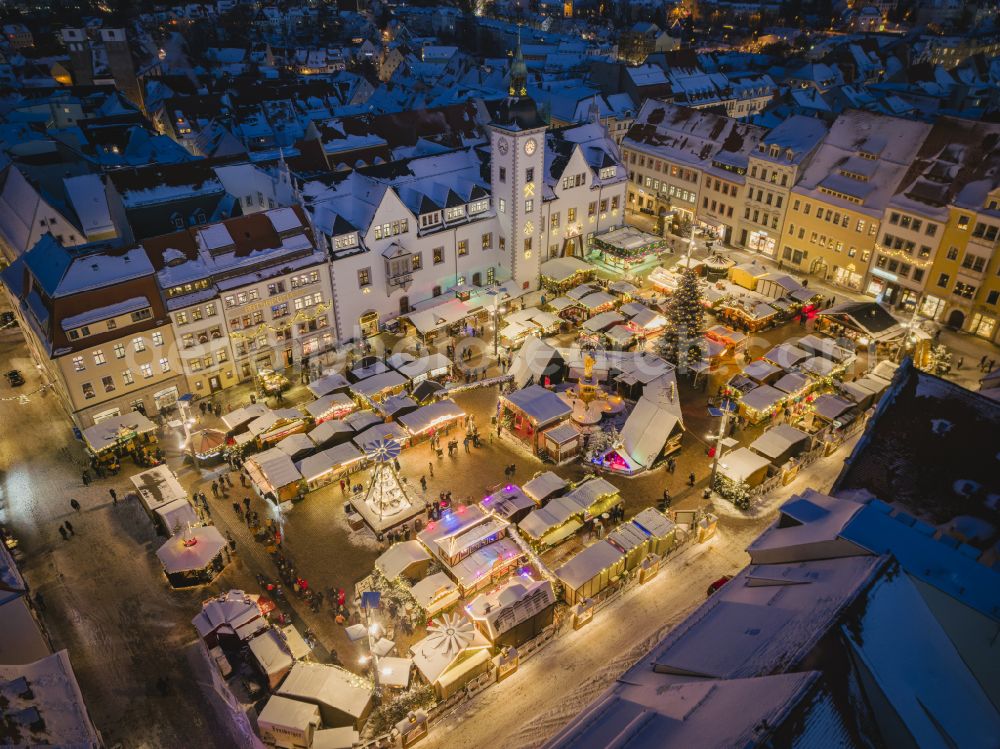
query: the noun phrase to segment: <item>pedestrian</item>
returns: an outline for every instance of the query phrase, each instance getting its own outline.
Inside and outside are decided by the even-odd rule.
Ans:
[[[674,474],[676,469],[676,462],[675,458],[671,457],[668,459],[667,468],[669,474]]]
[[[208,508],[207,497],[204,492],[199,492],[199,496],[201,500],[202,503],[207,510]]]
[[[961,370],[964,364],[964,357],[959,357],[959,358],[956,365],[956,369]]]
[[[979,362],[979,370],[982,371],[986,368],[985,367],[988,357],[987,355],[983,355]]]
[[[237,515],[241,515],[241,508],[239,502],[235,501],[232,504],[234,511]]]
[[[223,474],[223,477],[230,488],[234,487],[233,486],[233,483],[231,477],[227,474]]]
[[[688,484],[689,488],[694,486],[696,481],[696,477],[694,473],[692,471],[689,475],[688,480]]]
[[[229,546],[232,552],[236,550],[236,541],[230,532],[226,530],[226,535]]]
[[[245,496],[243,500],[243,504],[247,511],[249,511],[250,507],[251,501],[249,496]]]
[[[393,464],[394,468],[398,473],[401,469],[401,467],[399,462],[397,458],[393,458]]]
[[[70,500],[71,508],[77,512],[81,512],[81,506],[79,502],[74,498]]]
[[[91,479],[88,471],[84,470],[82,473],[82,482],[85,486],[89,485]]]
[[[217,481],[213,481],[211,485],[211,489],[213,494],[213,497],[218,498],[219,496],[219,486]]]
[[[429,461],[428,463],[429,473],[431,478],[435,477],[434,476],[434,468],[433,463]],[[439,453],[440,455],[440,450]]]
[[[247,486],[247,479],[245,475],[241,472],[239,475],[241,484],[242,487],[246,488]]]
[[[987,374],[992,373],[993,370],[995,366],[995,360],[991,358],[988,362],[988,365]]]
[[[64,540],[68,540],[68,534],[64,526],[60,525],[58,529],[61,535]]]
[[[116,490],[112,488],[110,490],[109,488],[109,493],[113,501],[113,505],[116,507],[118,502]]]
[[[427,487],[427,480],[425,475],[422,475],[420,479],[420,483],[422,488],[422,491],[426,491]]]
[[[342,493],[346,495],[346,485],[347,487],[346,481],[342,478],[339,483],[340,483],[340,486]]]
[[[64,525],[66,529],[70,534],[75,536],[75,531],[72,524],[68,520],[64,522]]]
[[[469,446],[469,441],[470,441],[468,436],[466,436],[463,441],[464,448],[467,455],[470,451]]]

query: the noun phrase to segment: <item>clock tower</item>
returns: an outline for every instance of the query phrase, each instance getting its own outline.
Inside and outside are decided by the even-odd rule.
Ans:
[[[539,283],[541,259],[544,255],[542,245],[545,227],[541,225],[545,139],[546,126],[539,116],[534,102],[527,94],[527,70],[519,42],[509,73],[507,98],[501,103],[489,127],[491,143],[491,175],[493,207],[497,215],[505,247],[504,257],[517,290],[534,290]]]

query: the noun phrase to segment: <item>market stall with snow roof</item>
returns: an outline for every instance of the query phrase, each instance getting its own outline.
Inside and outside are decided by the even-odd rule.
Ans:
[[[594,277],[597,269],[580,258],[569,256],[551,259],[542,263],[540,267],[541,283],[546,290],[558,294],[574,287],[582,282]]]
[[[723,454],[720,458],[718,468],[719,475],[736,484],[745,483],[751,488],[760,485],[766,478],[771,464],[769,460],[746,447],[741,447]]]
[[[408,444],[410,435],[403,425],[395,422],[387,423],[379,422],[361,432],[351,440],[362,452],[367,452],[376,441],[383,440],[392,440],[404,447]]]
[[[684,428],[681,408],[676,389],[650,389],[650,394],[640,397],[625,423],[620,435],[621,446],[614,446],[604,455],[595,457],[594,462],[607,470],[632,475],[648,469],[662,456],[678,451]]]
[[[769,385],[761,385],[746,393],[739,401],[740,412],[751,424],[755,424],[769,416],[784,403],[787,394]]]
[[[721,301],[717,309],[717,316],[721,319],[751,332],[755,332],[763,329],[775,321],[778,315],[778,310],[766,303],[752,298],[740,298],[729,296]]]
[[[418,404],[425,404],[446,393],[444,386],[433,380],[423,380],[413,388],[411,395]]]
[[[272,695],[261,710],[257,718],[258,731],[263,742],[269,747],[315,747],[314,739],[322,722],[318,707],[308,703],[286,698],[278,695]]]
[[[275,443],[292,434],[305,431],[307,425],[307,421],[300,412],[293,408],[273,409],[248,423],[248,430],[261,446]]]
[[[629,522],[637,527],[642,532],[648,536],[649,542],[648,553],[662,556],[672,550],[676,542],[676,526],[674,522],[652,507],[641,510]]]
[[[814,385],[814,381],[806,375],[798,372],[786,372],[777,380],[773,382],[773,386],[793,399],[801,397],[808,393]]]
[[[707,329],[704,334],[706,337],[716,341],[724,345],[727,351],[734,352],[742,349],[748,337],[743,333],[722,325],[714,325]]]
[[[764,354],[763,358],[784,369],[789,369],[796,366],[809,358],[812,354],[808,351],[801,348],[789,342],[784,342],[773,347]]]
[[[155,441],[156,425],[145,416],[137,411],[130,412],[107,419],[84,429],[82,433],[86,446],[93,456],[100,457],[116,448],[126,453],[131,452]]]
[[[294,664],[277,693],[283,696],[317,706],[320,711],[323,726],[327,728],[345,726],[360,730],[374,706],[374,685],[369,681],[339,666],[299,661]]]
[[[667,318],[659,312],[643,306],[641,310],[637,310],[628,316],[627,327],[636,333],[645,336],[656,333],[666,327],[667,323]]]
[[[275,448],[288,455],[293,461],[302,459],[315,452],[315,445],[306,434],[296,433],[287,437],[276,443]]]
[[[601,332],[603,337],[609,346],[614,350],[627,351],[636,343],[636,332],[625,325],[617,324]]]
[[[407,377],[414,385],[426,379],[442,378],[448,376],[452,372],[453,362],[446,356],[439,353],[432,353],[396,367],[396,371]]]
[[[612,583],[625,573],[625,554],[606,540],[600,540],[575,555],[570,560],[554,571],[554,575],[563,584],[563,596],[567,604],[572,605],[597,597]]]
[[[415,411],[418,407],[417,402],[404,392],[390,396],[376,406],[379,412],[388,420],[392,420]]]
[[[527,573],[512,578],[500,587],[480,594],[465,606],[465,611],[480,632],[497,648],[516,648],[536,638],[553,623],[556,598],[550,580],[533,580]]]
[[[540,447],[539,432],[551,426],[555,426],[569,418],[573,408],[555,393],[536,384],[500,396],[499,409],[499,428],[523,444],[531,448],[532,452],[537,453]]]
[[[514,356],[508,369],[514,387],[519,389],[531,384],[545,384],[546,378],[550,384],[562,382],[565,365],[562,357],[557,349],[537,336],[529,336],[524,341],[520,349]]]
[[[374,564],[387,580],[392,581],[400,577],[410,581],[417,581],[426,576],[432,562],[432,558],[420,541],[415,539],[394,543],[377,558]]]
[[[748,290],[752,291],[756,291],[760,279],[765,278],[770,273],[765,266],[754,261],[732,266],[728,272],[728,277],[731,282]]]
[[[260,596],[239,590],[229,590],[202,602],[202,609],[191,621],[208,649],[219,647],[226,651],[236,652],[250,639],[269,627],[269,625],[258,603]]]
[[[383,400],[391,395],[401,392],[406,386],[409,381],[405,376],[395,371],[388,371],[359,381],[352,384],[350,389],[352,394],[363,402],[370,402]]]
[[[811,435],[792,426],[785,424],[779,424],[767,430],[749,445],[749,449],[768,459],[774,467],[780,467],[790,459],[799,455],[809,449],[812,439]]]
[[[610,327],[625,322],[624,316],[617,312],[613,311],[608,311],[596,315],[587,320],[582,326],[583,330],[590,332],[598,333],[603,331]]]
[[[349,383],[356,383],[362,380],[392,371],[390,367],[381,359],[374,356],[366,356],[359,361],[355,367],[348,371],[347,376]]]
[[[746,364],[743,368],[742,373],[759,384],[769,384],[779,379],[783,372],[781,368],[763,359],[759,359]]]
[[[532,479],[525,483],[522,488],[524,493],[536,502],[537,506],[543,506],[552,498],[561,494],[570,486],[563,478],[551,471],[545,471],[535,475]]]
[[[795,341],[795,346],[810,353],[814,356],[822,357],[838,364],[845,365],[854,361],[855,353],[840,345],[834,340],[830,338],[823,338],[813,334],[809,334]]]
[[[296,662],[310,654],[310,649],[293,624],[281,628],[272,626],[249,641],[250,653],[258,670],[267,681],[269,689],[275,690],[291,671]]]
[[[465,417],[465,412],[452,400],[447,398],[420,407],[413,411],[398,418],[399,424],[403,426],[411,439],[428,438],[439,430],[446,428]]]
[[[604,262],[611,267],[626,271],[658,255],[666,247],[666,240],[661,236],[645,232],[633,226],[623,226],[601,234],[595,234],[592,238],[592,249],[600,253]]]
[[[485,512],[495,514],[510,523],[517,523],[530,512],[538,507],[537,503],[516,484],[507,484],[501,486],[483,499],[479,504],[480,508]]]
[[[346,422],[341,420],[331,420],[323,422],[306,434],[317,448],[323,448],[345,442],[349,442],[355,433],[354,429]]]
[[[263,403],[253,403],[246,406],[221,415],[221,419],[228,433],[233,434],[237,434],[246,430],[249,424],[256,419],[269,413],[270,409]]]
[[[335,372],[325,374],[325,375],[309,383],[307,387],[312,394],[318,399],[337,393],[345,393],[349,387],[349,383],[346,377],[342,374]]]
[[[307,488],[311,491],[334,482],[364,467],[365,463],[365,456],[352,442],[346,442],[323,450],[294,463],[306,484]]]
[[[356,433],[360,433],[374,425],[383,423],[383,419],[377,414],[371,410],[363,410],[354,412],[343,419],[344,423],[353,429]]]
[[[580,306],[591,316],[613,309],[615,301],[614,297],[603,291],[595,291],[590,293],[578,300]]]
[[[357,403],[345,392],[335,392],[320,397],[316,400],[302,406],[313,421],[317,425],[330,420],[341,419],[358,409]]]
[[[466,684],[487,670],[490,660],[490,643],[465,616],[458,614],[443,614],[428,624],[428,634],[409,649],[415,667],[423,680],[432,687],[439,700],[444,700],[456,693]]]
[[[807,415],[806,424],[815,432],[830,428],[836,430],[841,429],[854,421],[859,415],[859,410],[853,402],[837,395],[827,393],[819,396],[812,401],[809,413],[811,420]]]
[[[252,485],[259,496],[276,504],[280,504],[298,498],[302,491],[302,478],[291,457],[280,449],[275,447],[247,458],[244,462],[243,468],[250,480]]]
[[[547,457],[558,465],[574,458],[582,452],[585,436],[572,421],[566,421],[541,431],[538,447],[538,455]]]
[[[223,551],[227,545],[226,540],[214,525],[207,526],[188,526],[164,543],[157,551],[157,556],[172,587],[177,588],[187,587],[212,582],[225,566]]]
[[[130,480],[147,514],[162,533],[169,536],[173,535],[177,529],[200,522],[187,497],[186,492],[166,463],[155,467],[131,476]]]
[[[444,572],[437,572],[423,578],[410,587],[410,594],[428,618],[432,617],[458,603],[461,597],[458,584]]]

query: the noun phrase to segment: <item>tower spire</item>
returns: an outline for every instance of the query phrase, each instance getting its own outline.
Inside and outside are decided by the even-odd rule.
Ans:
[[[521,27],[518,25],[518,38],[516,50],[510,69],[508,88],[508,93],[510,97],[518,98],[527,96],[527,69],[524,61],[521,44]]]

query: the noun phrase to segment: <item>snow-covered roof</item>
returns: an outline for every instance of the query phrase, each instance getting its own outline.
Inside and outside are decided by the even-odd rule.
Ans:
[[[101,738],[91,720],[66,650],[61,650],[31,663],[12,665],[0,665],[0,700],[4,704],[5,746],[56,746],[68,749],[88,749],[102,745]]]
[[[187,493],[170,468],[165,463],[141,472],[130,477],[130,481],[138,492],[140,500],[149,512],[153,511],[177,500],[186,500]]]
[[[565,585],[569,588],[575,590],[619,561],[623,558],[623,553],[606,540],[601,540],[584,549],[560,567],[554,571],[555,576]]]
[[[308,452],[314,450],[314,445],[307,435],[301,433],[298,433],[287,436],[276,443],[275,448],[292,458],[304,452]]]
[[[376,559],[375,566],[379,568],[387,579],[392,580],[398,577],[406,571],[409,566],[420,563],[430,561],[431,557],[420,542],[415,539],[396,543],[391,546]]]
[[[338,666],[306,662],[296,662],[278,690],[279,694],[288,697],[318,703],[332,708],[356,719],[363,717],[367,712],[373,699],[374,688],[372,683]]]
[[[410,650],[414,664],[423,677],[432,684],[440,678],[464,655],[471,651],[487,651],[489,643],[485,638],[467,618],[459,614],[445,614],[428,624],[428,635],[412,646]]]
[[[524,484],[522,488],[524,493],[535,500],[538,503],[542,503],[549,497],[555,493],[564,489],[568,486],[567,482],[552,471],[546,471],[539,474]]]
[[[95,452],[100,452],[114,446],[121,436],[136,434],[141,435],[156,431],[156,426],[147,417],[136,411],[132,411],[103,421],[83,429],[83,436],[89,447]]]
[[[745,447],[740,447],[730,452],[723,454],[719,463],[719,473],[733,481],[740,482],[746,481],[754,474],[770,466],[770,461]]]
[[[389,389],[402,386],[409,381],[407,377],[397,372],[389,371],[369,377],[368,378],[352,384],[350,388],[353,393],[370,398],[375,396]]]
[[[367,452],[371,445],[375,442],[381,440],[394,440],[403,444],[411,436],[402,425],[394,422],[388,423],[379,422],[369,427],[355,436],[352,441],[356,445],[364,452]]]
[[[764,359],[760,359],[748,363],[743,369],[743,373],[747,376],[756,381],[762,383],[768,378],[780,372],[781,368]]]
[[[655,392],[641,397],[627,419],[621,433],[622,444],[629,457],[640,466],[647,468],[659,457],[667,441],[677,426],[683,424],[678,393],[671,396],[671,391],[658,388]]]
[[[230,590],[203,602],[201,611],[192,619],[192,623],[202,638],[212,633],[221,633],[239,635],[242,640],[248,639],[267,627],[268,623],[262,614],[257,602],[259,596],[248,594],[240,590]]]
[[[259,470],[265,480],[270,486],[260,487],[266,491],[273,491],[297,482],[303,478],[297,469],[290,455],[278,447],[274,447],[260,453],[248,457],[246,462],[254,464]]]
[[[226,545],[226,540],[214,525],[188,528],[185,532],[172,537],[157,550],[157,555],[167,574],[201,570],[207,567]]]
[[[315,479],[334,469],[356,462],[364,458],[363,453],[351,442],[344,442],[303,459],[295,463],[296,468],[307,482]],[[338,422],[324,422],[323,426],[328,423],[334,424]]]
[[[599,332],[625,321],[624,316],[615,311],[607,311],[598,314],[584,322],[583,329],[592,332]],[[589,295],[586,299],[590,299]]]
[[[562,283],[571,278],[576,274],[595,270],[594,266],[590,265],[580,258],[571,256],[565,257],[554,258],[541,264],[540,274],[544,277],[549,278],[558,283]]]
[[[115,233],[116,229],[107,200],[103,180],[99,174],[86,174],[67,178],[63,181],[68,199],[80,221],[80,227],[86,236],[91,236]]]
[[[862,509],[863,505],[848,499],[837,499],[810,489],[791,498],[779,508],[780,518],[748,546],[747,550],[753,562],[784,562],[828,556],[843,556],[865,554],[864,548],[856,544],[837,542],[842,532],[851,519]],[[832,549],[836,549],[836,553],[830,553]]]
[[[304,409],[311,417],[316,418],[321,416],[329,411],[345,409],[351,410],[357,406],[347,393],[337,392],[324,395],[311,403],[305,404]]]
[[[456,601],[459,596],[457,583],[444,572],[436,572],[417,582],[410,588],[410,592],[417,604],[424,610],[429,610],[437,603],[439,609],[441,599],[445,597],[453,597]]]
[[[537,507],[536,502],[518,486],[512,483],[502,487],[482,500],[480,506],[484,511],[494,513],[507,520],[521,510]]]
[[[59,322],[62,330],[67,331],[86,325],[116,317],[150,307],[150,303],[147,297],[139,296],[111,304],[92,308],[78,314],[61,318]]]
[[[433,375],[446,372],[450,370],[452,363],[445,355],[438,353],[433,353],[415,360],[398,365],[400,366],[393,365],[399,373],[408,378],[413,379],[419,376],[427,374]]]
[[[787,451],[794,446],[811,438],[808,434],[787,424],[779,424],[766,431],[749,445],[750,449],[772,461],[783,455]]]
[[[807,376],[797,372],[788,372],[772,384],[774,387],[784,393],[790,394],[797,393],[808,385],[810,381]]]
[[[228,431],[233,431],[242,426],[270,412],[270,409],[263,403],[254,403],[222,415],[222,420],[224,425]]]
[[[355,431],[348,423],[342,420],[328,420],[323,422],[306,434],[312,440],[315,445],[320,446],[340,434],[347,435],[353,435]]]
[[[520,349],[515,355],[509,368],[513,384],[519,388],[523,388],[529,381],[533,380],[537,383],[552,364],[560,360],[558,351],[552,346],[537,336],[529,335],[523,342]]]
[[[742,403],[749,408],[759,411],[763,411],[774,406],[783,400],[787,395],[781,391],[768,385],[760,385],[744,395],[742,399]]]
[[[788,368],[793,366],[810,357],[810,352],[787,342],[776,345],[764,354],[764,358],[782,368]]]
[[[319,708],[315,705],[295,699],[291,699],[278,695],[272,695],[258,716],[258,722],[263,726],[281,728],[296,732],[308,733],[308,726],[319,726],[321,722]]]
[[[318,398],[331,394],[338,390],[346,389],[349,385],[347,380],[341,373],[330,373],[308,384],[308,389]]]
[[[543,426],[571,414],[573,408],[555,393],[538,385],[531,385],[525,388],[510,393],[503,397],[535,422],[537,426]]]
[[[834,420],[852,408],[855,405],[849,401],[832,394],[824,394],[819,396],[813,401],[812,406],[815,413],[828,420]]]
[[[550,580],[533,580],[529,575],[520,575],[510,579],[500,587],[477,596],[464,607],[473,619],[483,622],[490,636],[494,641],[506,632],[556,603],[555,595]]]

